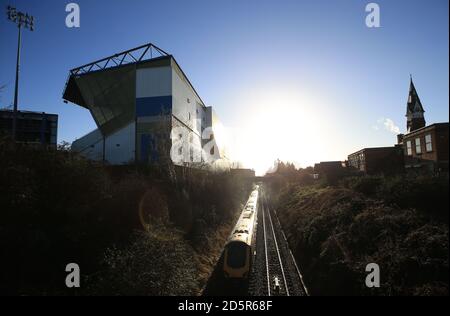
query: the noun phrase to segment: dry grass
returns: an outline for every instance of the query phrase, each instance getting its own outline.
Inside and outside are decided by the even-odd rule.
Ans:
[[[291,185],[282,191],[277,207],[280,218],[295,256],[303,270],[306,283],[314,295],[448,295],[448,223],[443,222],[414,209],[402,209],[346,188],[301,186]],[[365,287],[365,266],[372,261],[380,265],[382,285],[378,290]]]
[[[250,189],[249,183],[227,173],[215,174],[204,172],[193,172],[177,177],[176,183],[161,170],[143,166],[133,166],[118,168],[107,167],[87,161],[66,151],[47,150],[22,146],[13,146],[8,141],[0,140],[0,258],[0,294],[45,295],[107,294],[116,295],[194,295],[199,294],[231,229],[230,223],[239,210]],[[72,262],[79,263],[83,274],[82,289],[70,290],[65,287],[65,265]]]

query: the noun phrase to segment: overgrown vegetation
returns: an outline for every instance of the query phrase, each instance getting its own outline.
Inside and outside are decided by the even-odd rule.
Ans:
[[[388,177],[378,176],[350,177],[342,179],[340,186],[353,190],[375,199],[381,200],[390,205],[401,208],[412,208],[421,211],[425,214],[439,219],[448,222],[449,216],[449,201],[448,197],[449,181],[448,174],[437,177],[424,175],[406,174]]]
[[[236,215],[250,190],[250,184],[242,179],[233,177],[228,173],[210,173],[206,171],[188,171],[184,167],[177,171],[176,179],[170,178],[161,170],[143,166],[109,167],[85,160],[60,147],[59,151],[15,145],[2,138],[0,146],[0,255],[2,259],[0,275],[0,292],[4,294],[37,295],[98,294],[125,295],[195,295],[199,293],[214,265],[214,258],[218,256]],[[69,289],[65,287],[66,265],[72,262],[79,264],[83,278],[81,289]]]
[[[306,284],[313,295],[448,295],[448,246],[449,242],[448,225],[448,177],[416,176],[400,175],[392,177],[371,176],[348,178],[343,179],[340,184],[332,186],[322,183],[311,184],[300,181],[285,181],[283,187],[269,182],[279,216],[296,259],[302,269]],[[369,288],[365,287],[366,265],[373,262],[380,266],[381,274],[381,288]]]

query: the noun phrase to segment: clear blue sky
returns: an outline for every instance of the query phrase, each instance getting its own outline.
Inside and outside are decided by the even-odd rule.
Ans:
[[[404,132],[406,102],[411,72],[425,109],[428,123],[448,121],[449,83],[448,0],[417,1],[405,0],[376,1],[381,7],[381,28],[370,29],[365,26],[365,5],[372,1],[356,0],[291,0],[214,0],[145,1],[131,0],[76,0],[81,9],[81,27],[70,29],[65,26],[65,5],[71,1],[39,0],[0,0],[2,13],[8,3],[37,17],[35,33],[24,32],[19,105],[21,109],[43,111],[59,114],[59,141],[73,141],[96,127],[87,110],[72,104],[63,104],[61,96],[69,69],[151,41],[175,56],[205,102],[214,106],[224,125],[230,127],[242,128],[248,122],[250,114],[265,110],[257,105],[265,96],[275,103],[289,95],[304,96],[310,110],[295,112],[305,114],[300,122],[312,125],[311,132],[295,138],[309,137],[321,142],[319,154],[302,157],[287,156],[282,158],[306,164],[319,160],[345,159],[347,154],[363,147],[392,145],[397,137],[382,126],[382,119],[390,119]],[[0,84],[7,84],[6,90],[1,94],[0,107],[11,105],[13,98],[17,29],[6,18],[5,12],[0,19]],[[275,104],[285,116],[292,116],[285,107]],[[308,118],[316,108],[314,120]],[[283,124],[279,122],[274,124],[275,128]],[[314,138],[314,132],[321,136]]]

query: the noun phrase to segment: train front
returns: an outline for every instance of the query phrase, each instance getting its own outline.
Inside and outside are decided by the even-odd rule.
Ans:
[[[226,278],[238,280],[247,279],[251,270],[253,258],[253,236],[255,224],[258,198],[258,185],[252,193],[238,221],[232,234],[229,239],[224,252],[224,275]]]
[[[245,279],[248,277],[251,265],[251,259],[252,255],[251,250],[251,246],[246,242],[237,240],[233,240],[228,243],[225,250],[224,259],[224,274],[226,278],[235,279]]]

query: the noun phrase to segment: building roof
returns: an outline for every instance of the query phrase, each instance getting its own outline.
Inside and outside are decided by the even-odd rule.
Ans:
[[[447,127],[448,129],[449,123],[450,122],[442,122],[440,123],[436,123],[420,128],[409,133],[404,135],[403,138],[406,138],[414,135],[417,134],[437,128],[442,127]]]
[[[202,106],[206,106],[173,56],[167,53],[154,45],[149,43],[84,65],[71,70],[63,94],[63,99],[83,107],[89,110],[98,127],[104,135],[110,134],[127,125],[135,119],[136,103],[136,69],[167,66],[172,68],[191,88],[193,92],[198,98]]]
[[[63,94],[63,99],[89,109],[87,102],[83,98],[75,79],[85,75],[104,72],[108,70],[118,70],[121,68],[134,68],[139,65],[152,64],[158,64],[158,62],[168,61],[173,63],[180,72],[204,106],[205,104],[179,65],[174,57],[151,43],[149,43],[144,45],[124,51],[78,67],[71,70],[66,83]]]
[[[23,114],[28,115],[26,114],[33,115],[39,115],[54,116],[58,116],[58,114],[54,114],[43,112],[34,111],[22,110],[18,110],[17,113],[19,114]],[[13,115],[14,111],[10,109],[0,109],[0,113],[3,114]]]
[[[314,165],[329,166],[342,165],[343,162],[341,161],[324,161],[322,162],[317,163]]]
[[[160,57],[169,56],[169,54],[164,51],[151,43],[149,43],[144,45],[109,56],[73,69],[70,71],[71,75],[79,75],[101,70],[122,66]]]
[[[325,162],[315,163],[314,168],[313,168],[315,172],[319,172],[322,170],[326,170],[343,168],[345,164],[345,162],[339,161],[323,161]]]
[[[378,147],[364,148],[355,152],[350,154],[349,156],[356,155],[354,154],[359,154],[366,151],[370,151],[385,150],[394,149],[399,147],[397,146],[388,146],[386,147]]]
[[[407,107],[407,111],[406,115],[408,116],[410,114],[418,112],[425,112],[422,105],[419,97],[413,82],[412,78],[411,76],[410,83],[410,87],[408,96]]]

